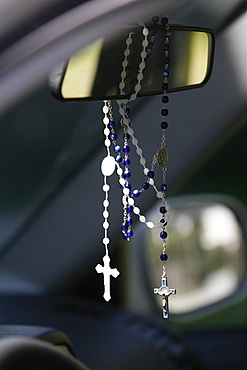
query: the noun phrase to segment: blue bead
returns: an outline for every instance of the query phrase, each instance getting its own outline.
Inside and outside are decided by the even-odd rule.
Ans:
[[[157,29],[153,29],[152,31],[151,29],[150,36],[153,37],[157,36],[158,32],[158,30]]]
[[[133,190],[133,196],[137,198],[138,197],[139,197],[141,193],[140,192],[138,189],[134,189],[136,190]]]
[[[169,102],[169,97],[167,95],[163,95],[165,96],[162,96],[162,103],[164,103],[165,104]]]
[[[122,161],[122,157],[123,156],[119,155],[116,157],[116,161],[119,163],[123,162]]]
[[[109,124],[109,128],[113,129],[114,127],[115,129],[116,124],[114,120],[111,120]]]
[[[133,221],[131,217],[127,220],[128,227],[129,225],[130,227],[133,223]]]
[[[169,70],[164,70],[163,75],[165,77],[169,77]]]
[[[161,239],[166,239],[168,235],[166,231],[162,231],[160,234]]]
[[[160,223],[165,223],[165,219],[163,217],[160,221]]]
[[[161,19],[161,24],[164,25],[168,24],[168,19],[169,18],[163,17]]]
[[[166,37],[169,38],[171,37],[171,32],[170,31],[166,31],[165,34]]]
[[[157,24],[158,23],[160,18],[158,17],[160,16],[153,16],[152,19],[152,23]]]
[[[126,115],[128,115],[129,116],[131,112],[131,111],[129,107],[126,107],[125,111]]]
[[[133,206],[129,206],[127,209],[127,213],[130,214],[133,212]]]
[[[129,183],[125,185],[125,188],[129,188],[127,189],[131,190],[131,183],[130,185]]]
[[[164,59],[165,64],[170,64],[170,60],[171,62],[170,57],[166,56]]]
[[[168,127],[168,123],[166,121],[162,121],[164,122],[161,122],[161,128],[163,129],[167,129]]]
[[[166,108],[162,109],[161,113],[162,115],[163,116],[167,116],[169,114],[168,109],[164,109]]]
[[[127,233],[127,237],[128,239],[132,237],[133,235],[133,231],[131,230],[130,229]]]
[[[129,153],[130,151],[130,147],[127,145],[126,144],[123,148],[123,152],[125,153]]]
[[[168,187],[167,184],[162,184],[161,187],[161,191],[164,191],[162,192],[167,191]]]
[[[121,151],[121,147],[118,145],[117,144],[114,148],[114,152],[117,153],[119,153]]]
[[[166,253],[162,253],[160,256],[160,260],[164,262],[168,260],[168,255]]]
[[[123,223],[122,226],[122,231],[127,231],[128,230],[128,226],[127,223]]]
[[[159,210],[161,214],[165,214],[167,211],[165,207],[166,206],[161,206]]]
[[[142,188],[145,190],[148,190],[150,186],[151,185],[147,182],[146,182],[142,184]]]
[[[154,175],[154,171],[148,171],[147,176],[150,178],[154,178],[155,174]]]
[[[167,83],[163,83],[161,87],[163,91],[164,91],[168,90],[168,84]]]
[[[154,47],[154,42],[149,42],[148,47],[148,49],[153,49]]]
[[[126,132],[123,136],[123,137],[125,140],[129,140],[130,139],[130,135],[127,133]]]
[[[131,173],[127,168],[124,172],[123,176],[125,179],[129,179],[131,177]]]
[[[129,166],[131,162],[129,158],[124,158],[123,160],[123,164],[126,166]]]
[[[117,139],[117,134],[115,133],[111,133],[110,136],[109,136],[112,141],[118,140]]]
[[[170,46],[167,42],[164,46],[164,50],[167,51],[171,50],[170,49]]]

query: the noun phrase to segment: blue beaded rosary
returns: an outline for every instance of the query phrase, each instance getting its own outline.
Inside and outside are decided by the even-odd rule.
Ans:
[[[141,82],[144,76],[146,63],[148,62],[151,52],[154,47],[155,36],[158,32],[154,30],[150,33],[147,27],[143,26],[143,36],[141,58],[139,65],[136,84],[133,92],[128,100],[121,100],[117,101],[118,106],[121,119],[120,123],[123,129],[123,143],[122,148],[117,142],[116,123],[113,116],[113,110],[111,101],[104,100],[103,112],[104,116],[103,121],[104,126],[105,144],[107,155],[103,160],[101,166],[101,171],[104,177],[104,181],[103,190],[105,194],[103,216],[104,218],[103,227],[105,234],[103,240],[106,254],[103,258],[104,266],[96,265],[96,272],[104,274],[104,286],[105,288],[104,297],[107,302],[111,299],[110,292],[110,276],[117,277],[120,272],[115,268],[111,270],[108,248],[110,241],[108,237],[109,222],[108,221],[109,214],[108,210],[109,204],[108,200],[110,187],[107,182],[107,177],[112,175],[116,171],[119,177],[119,185],[122,189],[123,194],[122,198],[123,212],[122,233],[125,240],[130,241],[133,235],[132,227],[133,223],[132,215],[135,214],[138,218],[140,222],[145,224],[149,228],[161,228],[160,235],[162,243],[162,252],[159,259],[163,262],[161,281],[161,288],[154,288],[154,293],[159,294],[162,298],[163,312],[163,318],[168,318],[169,313],[168,308],[168,296],[176,293],[175,289],[170,289],[167,285],[166,262],[168,258],[166,251],[166,241],[168,236],[166,229],[168,218],[168,206],[165,198],[167,189],[166,178],[166,169],[168,158],[165,143],[165,132],[168,127],[167,117],[169,113],[167,107],[169,100],[167,93],[168,87],[169,68],[170,60],[169,56],[171,32],[170,34],[167,17],[152,17],[152,22],[156,24],[160,22],[164,26],[164,34],[165,38],[164,49],[164,65],[162,89],[163,90],[162,101],[162,108],[161,112],[162,120],[160,124],[162,131],[161,145],[153,158],[150,169],[146,166],[146,162],[131,125],[129,102],[134,101],[137,97],[138,93],[141,89]],[[147,191],[151,186],[155,191],[157,198],[161,200],[161,205],[159,209],[160,215],[160,221],[156,226],[152,221],[148,221],[139,208],[135,203],[137,198],[141,197],[142,193]],[[143,172],[146,177],[140,188],[132,189],[130,181],[131,177],[131,173],[130,169],[131,161],[129,156],[131,151],[130,141],[135,148],[140,160],[140,163],[143,168]],[[122,64],[121,80],[119,84],[120,94],[124,94],[125,82],[129,60],[131,54],[132,34],[131,32],[126,40],[126,47]],[[155,167],[161,168],[162,174],[162,183],[158,190],[155,184]],[[110,149],[111,145],[113,148],[114,155],[111,155]]]

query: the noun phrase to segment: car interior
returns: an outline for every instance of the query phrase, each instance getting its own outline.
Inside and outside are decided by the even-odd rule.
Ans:
[[[246,155],[247,115],[247,2],[243,0],[70,0],[38,0],[31,3],[27,0],[1,0],[0,5],[0,312],[0,370],[29,369],[93,370],[230,369],[241,370],[247,368],[247,294],[246,259],[247,237]]]

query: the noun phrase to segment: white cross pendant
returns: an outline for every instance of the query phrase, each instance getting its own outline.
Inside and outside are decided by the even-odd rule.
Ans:
[[[116,268],[112,269],[110,267],[110,258],[108,254],[106,254],[103,258],[104,266],[98,264],[95,268],[98,274],[99,273],[103,273],[104,277],[104,294],[103,296],[106,301],[108,301],[111,299],[110,292],[110,278],[112,275],[115,279],[120,273]]]
[[[169,289],[169,287],[167,285],[167,279],[166,277],[162,277],[162,281],[161,279],[162,284],[160,288],[154,288],[154,292],[155,294],[159,294],[163,299],[162,298],[163,312],[163,318],[167,318],[169,317],[168,298],[172,293],[172,295],[176,294],[176,289]]]

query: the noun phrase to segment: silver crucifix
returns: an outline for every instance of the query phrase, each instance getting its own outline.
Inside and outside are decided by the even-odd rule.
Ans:
[[[168,298],[172,293],[172,295],[176,294],[176,289],[169,289],[169,287],[167,285],[167,277],[162,277],[162,281],[161,279],[162,284],[160,288],[154,288],[154,292],[155,294],[159,294],[163,299],[162,298],[163,312],[163,318],[167,318],[169,317]]]
[[[105,300],[108,301],[111,299],[110,292],[110,278],[112,275],[115,279],[120,273],[116,268],[112,269],[110,267],[110,258],[108,254],[106,254],[103,258],[104,266],[98,264],[95,268],[98,274],[99,273],[103,273],[104,277],[104,288],[105,288],[103,297],[104,297]]]

